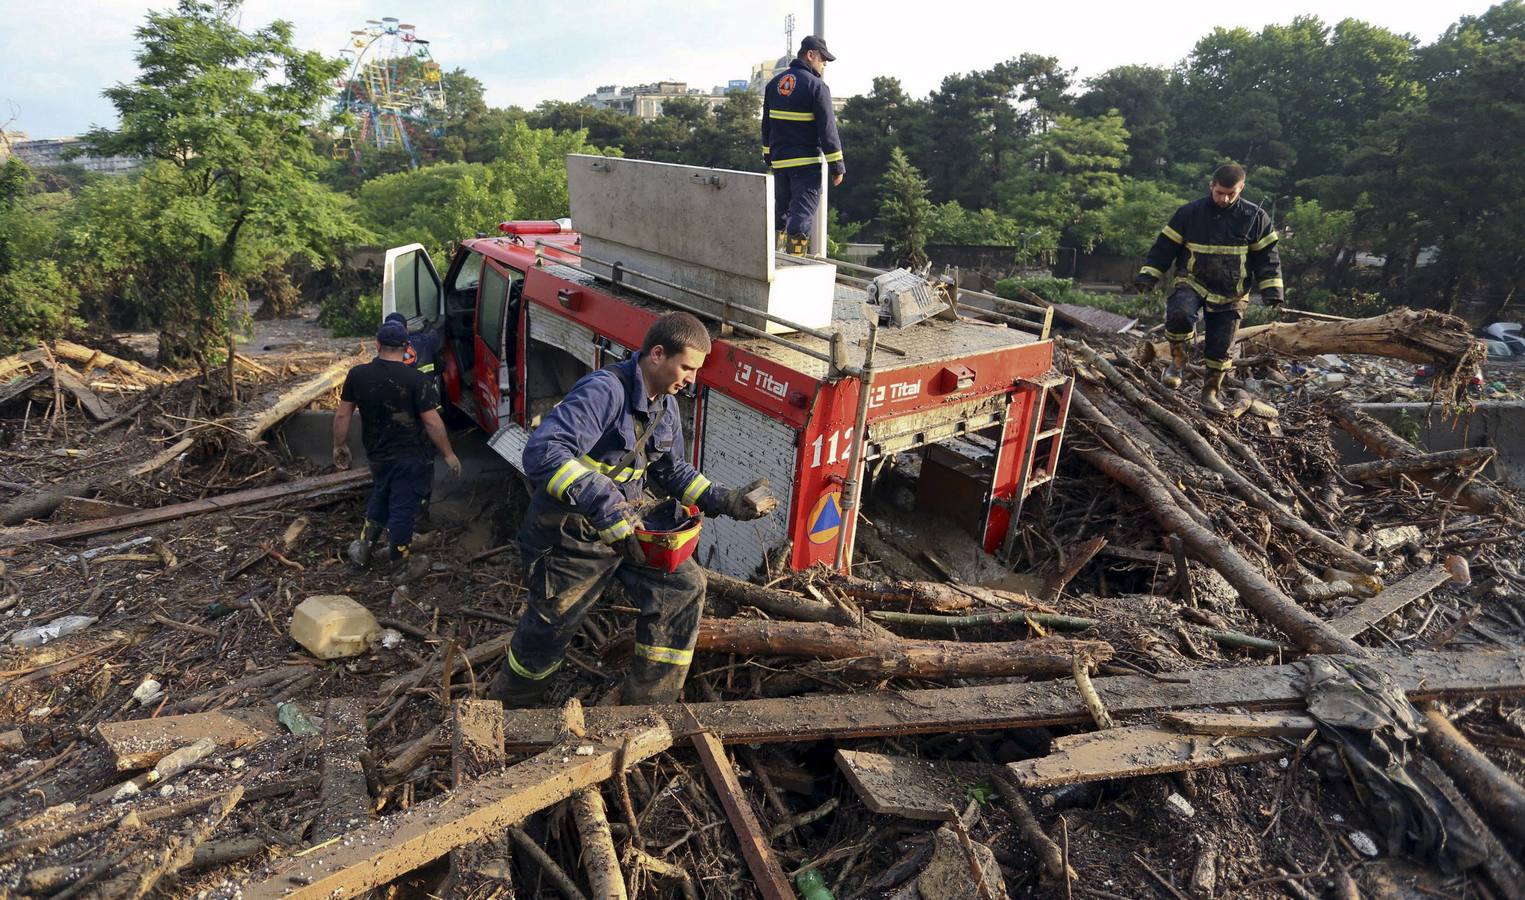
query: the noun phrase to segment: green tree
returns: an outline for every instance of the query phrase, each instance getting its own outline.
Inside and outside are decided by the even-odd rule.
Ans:
[[[338,245],[360,234],[344,202],[314,178],[322,166],[306,130],[341,70],[341,63],[293,46],[291,25],[280,20],[248,33],[238,28],[238,3],[182,0],[174,12],[150,12],[137,30],[139,77],[105,91],[120,116],[120,131],[96,130],[88,135],[92,153],[137,155],[153,161],[142,178],[128,184],[138,192],[140,218],[123,238],[122,257],[136,271],[172,268],[178,277],[163,279],[157,302],[138,311],[161,330],[160,358],[193,358],[206,370],[209,351],[222,345],[245,292],[246,278],[296,254],[318,263],[333,258]]]
[[[425,167],[415,171],[397,173],[370,180],[359,189],[358,204],[363,223],[377,234],[380,242],[388,247],[421,242],[437,260],[445,260],[452,242],[483,232],[494,233],[499,222],[515,217],[516,193],[504,177],[505,171],[492,165],[477,163],[449,163]]]
[[[1115,111],[1122,116],[1129,135],[1128,159],[1121,174],[1139,177],[1159,177],[1166,172],[1169,159],[1169,138],[1175,125],[1174,114],[1168,102],[1172,89],[1170,72],[1163,68],[1132,65],[1114,68],[1086,81],[1086,92],[1076,100],[1076,112],[1083,116],[1099,116]]]
[[[1178,207],[1187,201],[1166,183],[1147,179],[1123,178],[1119,200],[1105,207],[1098,218],[1097,249],[1114,254],[1128,256],[1143,256],[1147,253],[1161,229]]]
[[[847,219],[867,219],[875,215],[882,190],[882,178],[888,167],[892,149],[899,147],[913,157],[921,155],[913,144],[919,134],[927,129],[918,128],[918,121],[927,114],[927,103],[909,98],[897,78],[875,77],[870,93],[847,98],[838,123],[849,172],[842,185],[831,189],[830,206],[841,210]]]
[[[78,297],[74,287],[66,281],[54,260],[50,258],[55,237],[57,204],[46,198],[60,196],[32,194],[30,190],[32,180],[30,170],[18,159],[10,157],[0,167],[0,354],[13,352],[46,337],[55,337],[78,321],[73,316]]]
[[[1003,182],[1001,212],[1029,226],[1041,226],[1051,235],[1090,251],[1100,239],[1107,208],[1122,198],[1122,180],[1119,172],[1126,157],[1128,133],[1116,111],[1097,117],[1056,116],[1051,127],[1032,141],[1027,150],[1026,166]]]
[[[884,187],[879,210],[879,223],[883,231],[884,257],[894,265],[917,269],[928,263],[925,250],[928,222],[931,212],[927,182],[898,147],[891,152],[888,170],[884,177]]]

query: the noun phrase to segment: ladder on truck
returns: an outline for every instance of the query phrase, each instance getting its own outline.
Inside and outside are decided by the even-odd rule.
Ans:
[[[1018,483],[1019,488],[1012,500],[1011,522],[998,557],[1003,564],[1009,563],[1018,530],[1016,526],[1026,498],[1039,488],[1047,486],[1047,495],[1051,495],[1058,464],[1074,386],[1074,379],[1055,370],[1038,379],[1023,379],[1024,386],[1036,393],[1037,399],[1028,438],[1022,444],[1027,448]]]

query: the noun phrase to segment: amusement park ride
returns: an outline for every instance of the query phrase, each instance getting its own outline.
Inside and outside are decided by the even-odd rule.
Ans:
[[[355,29],[341,54],[353,60],[349,72],[336,84],[339,91],[335,112],[348,115],[349,120],[335,141],[334,158],[353,160],[356,166],[362,165],[367,151],[398,147],[409,156],[411,167],[419,166],[419,136],[442,137],[447,107],[442,69],[431,55],[429,41],[416,35],[415,26],[389,16],[380,20],[367,20],[363,29]]]

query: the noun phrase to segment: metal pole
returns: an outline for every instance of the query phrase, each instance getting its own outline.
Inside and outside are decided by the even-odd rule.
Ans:
[[[855,537],[855,519],[861,493],[861,474],[866,438],[866,420],[874,373],[873,361],[878,338],[878,324],[876,319],[870,318],[864,361],[860,370],[860,391],[847,479],[843,482],[842,523],[835,558],[835,570],[850,574],[851,562],[849,536]]]
[[[814,9],[814,29],[813,34],[820,38],[825,39],[825,0],[814,0],[813,11]]]

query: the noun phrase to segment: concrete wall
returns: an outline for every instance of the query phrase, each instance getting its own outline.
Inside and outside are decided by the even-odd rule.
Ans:
[[[1497,448],[1498,455],[1485,474],[1520,489],[1525,489],[1525,401],[1479,403],[1474,412],[1458,419],[1447,418],[1440,407],[1422,403],[1360,403],[1359,408],[1390,426],[1405,413],[1419,424],[1421,450],[1436,451],[1485,446]],[[1352,461],[1362,461],[1374,458],[1342,431],[1335,429],[1336,450]]]

